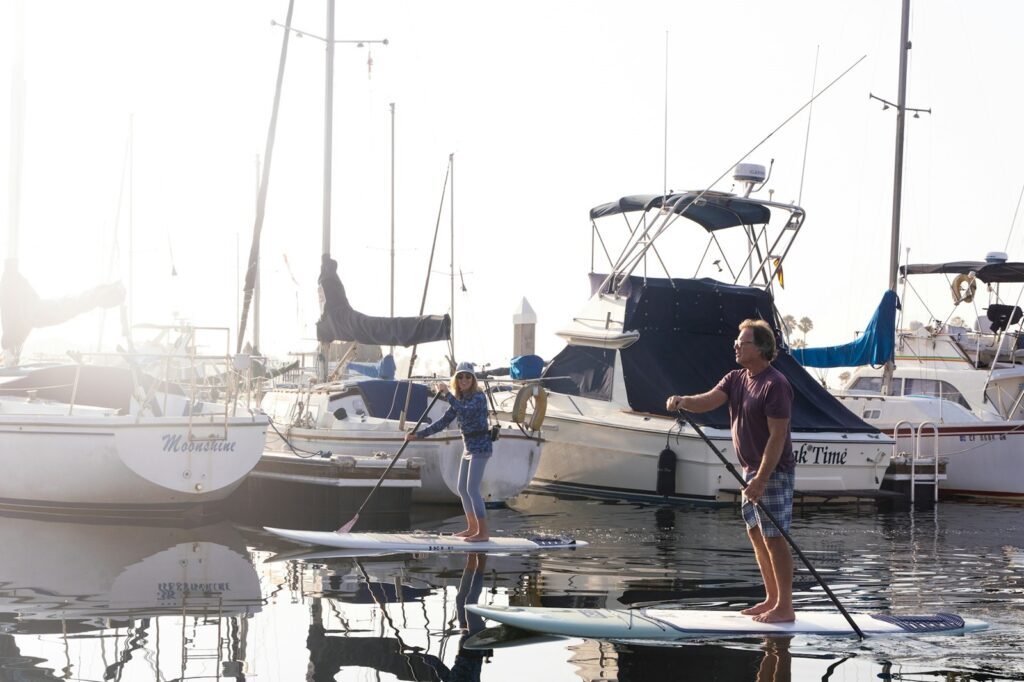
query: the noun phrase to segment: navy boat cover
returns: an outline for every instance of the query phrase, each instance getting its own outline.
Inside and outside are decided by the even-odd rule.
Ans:
[[[418,420],[428,406],[429,390],[427,386],[403,381],[369,380],[358,382],[359,389],[362,394],[371,416],[384,419],[399,419],[402,411],[405,407],[407,395],[411,389],[412,393],[409,399],[409,409],[406,419],[414,421]]]
[[[770,294],[760,289],[722,283],[711,279],[662,279],[631,277],[621,291],[628,296],[624,325],[625,331],[636,330],[640,332],[638,341],[620,352],[628,403],[634,411],[673,416],[665,410],[666,397],[675,394],[698,394],[710,390],[729,371],[737,368],[733,348],[739,323],[748,318],[767,320],[781,337],[774,322],[774,306]],[[837,431],[875,433],[879,432],[848,410],[784,350],[772,364],[786,376],[794,391],[792,427],[795,431]],[[695,415],[695,420],[706,426],[729,429],[728,409],[724,406],[714,411]]]
[[[896,311],[899,307],[899,301],[895,292],[890,290],[884,293],[881,301],[863,334],[852,342],[836,346],[792,349],[792,356],[804,366],[823,368],[836,367],[853,367],[867,365],[880,366],[893,357],[895,346],[895,327]]]

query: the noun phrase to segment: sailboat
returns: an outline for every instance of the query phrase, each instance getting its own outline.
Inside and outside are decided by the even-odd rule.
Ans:
[[[856,366],[838,398],[855,414],[898,440],[905,454],[900,456],[913,492],[919,483],[932,485],[931,493],[1004,500],[1024,500],[1024,340],[1020,302],[1024,284],[1024,263],[1009,261],[1006,253],[990,251],[983,260],[968,260],[938,263],[899,263],[904,129],[907,111],[906,100],[910,0],[904,0],[902,10],[892,221],[889,288],[874,320],[881,320],[880,334],[866,334],[858,341],[838,347],[795,351],[796,358],[809,367]],[[921,301],[930,316],[947,308],[945,317],[899,329],[897,322],[896,291],[899,281],[906,300],[909,278],[946,278],[950,299]],[[858,346],[869,353],[863,357],[852,351]]]
[[[8,251],[0,286],[0,320],[5,368],[0,372],[0,461],[6,473],[0,480],[0,507],[69,513],[170,513],[195,504],[218,501],[228,496],[254,467],[262,453],[268,421],[239,403],[229,391],[216,399],[201,392],[195,384],[188,388],[148,375],[140,365],[143,359],[130,350],[111,354],[76,354],[70,363],[21,363],[22,348],[34,328],[55,325],[95,308],[122,307],[126,289],[119,283],[105,284],[76,295],[50,300],[39,297],[19,268],[18,247],[19,215],[14,209],[8,229]],[[12,188],[20,192],[23,92],[22,58],[15,62],[12,137],[19,152],[11,155]]]
[[[352,308],[338,273],[338,263],[331,255],[332,96],[334,32],[333,19],[334,0],[329,0],[327,35],[327,91],[325,101],[324,202],[319,285],[323,310],[317,325],[319,380],[310,386],[274,386],[263,396],[262,407],[277,426],[269,444],[276,458],[289,458],[296,463],[337,455],[354,457],[377,456],[388,459],[403,446],[409,422],[438,420],[446,408],[438,401],[427,415],[427,384],[394,380],[393,376],[373,378],[344,375],[346,361],[333,368],[338,377],[327,377],[331,343],[336,341],[379,346],[408,346],[451,339],[451,318],[447,315],[425,315],[422,306],[418,317],[382,317],[367,315]],[[461,433],[456,427],[429,439],[409,443],[398,463],[419,469],[422,485],[412,491],[414,502],[456,503],[459,465],[463,452]],[[543,440],[535,435],[513,432],[494,443],[495,450],[480,487],[485,501],[501,502],[521,492],[529,484],[538,465]],[[246,287],[246,311],[256,268],[276,113],[276,97],[265,165]],[[290,25],[289,14],[278,78],[278,98]]]

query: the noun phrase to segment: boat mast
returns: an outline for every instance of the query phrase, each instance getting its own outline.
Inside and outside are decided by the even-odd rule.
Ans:
[[[449,347],[450,355],[449,362],[452,374],[454,375],[457,364],[454,341],[455,341],[455,309],[454,250],[454,152],[449,157],[450,182],[449,193],[450,235],[450,312],[452,323],[452,327],[449,342]]]
[[[903,154],[904,149],[908,53],[911,47],[909,39],[909,22],[910,0],[903,0],[900,39],[900,53],[895,145],[892,208],[892,218],[888,288],[892,291],[896,291],[898,273],[902,198]],[[891,356],[884,365],[882,381],[882,394],[888,396],[894,370],[894,361]]]
[[[321,252],[325,255],[330,255],[331,197],[333,137],[333,80],[335,39],[335,0],[328,0],[327,5],[326,56],[325,81],[324,141],[323,152],[322,244]],[[327,381],[330,343],[321,342],[320,347],[318,367],[319,380],[323,382]]]
[[[260,274],[260,254],[257,250],[255,263],[253,265],[254,273],[253,300],[253,355],[260,355],[260,309],[261,297]],[[255,208],[257,215],[260,210],[260,186],[262,174],[260,154],[255,155],[256,190],[255,197]]]
[[[390,173],[391,177],[390,198],[390,316],[394,319],[395,265],[395,146],[395,102],[389,104],[391,117],[391,164]],[[393,355],[395,346],[390,347],[389,353]]]
[[[7,257],[10,267],[16,269],[19,247],[20,210],[26,91],[25,78],[25,53],[26,9],[24,0],[15,3],[14,40],[14,59],[11,88],[10,150],[8,184],[9,189],[8,214]]]

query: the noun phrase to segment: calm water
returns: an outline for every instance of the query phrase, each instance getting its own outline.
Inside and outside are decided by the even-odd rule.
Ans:
[[[296,547],[265,535],[258,526],[273,521],[273,506],[265,504],[258,519],[240,514],[190,526],[50,520],[0,515],[0,681],[233,679],[258,680],[798,680],[959,680],[1024,679],[1024,507],[946,502],[929,511],[880,511],[872,505],[798,510],[792,536],[849,610],[912,612],[950,611],[991,622],[992,629],[973,635],[869,639],[809,637],[696,641],[672,646],[624,646],[578,639],[528,641],[482,654],[459,647],[463,637],[461,603],[467,600],[498,604],[620,607],[645,601],[670,600],[696,608],[740,608],[758,601],[757,570],[735,509],[660,508],[524,494],[510,508],[491,511],[494,525],[506,534],[571,533],[593,544],[581,550],[525,556],[415,556],[294,558]],[[362,529],[403,526],[458,530],[458,509],[416,508],[410,513],[365,520]],[[806,571],[797,573],[799,609],[834,609]]]

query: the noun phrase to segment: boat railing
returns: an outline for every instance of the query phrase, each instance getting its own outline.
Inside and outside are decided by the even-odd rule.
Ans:
[[[148,329],[174,330],[182,335],[178,342],[153,349],[134,349],[129,351],[119,348],[117,352],[85,352],[68,354],[77,362],[68,411],[72,414],[78,401],[82,370],[87,361],[112,364],[125,363],[130,371],[132,397],[138,405],[135,415],[137,423],[148,413],[155,415],[165,415],[177,408],[170,402],[176,398],[170,387],[175,386],[181,390],[180,399],[186,402],[181,414],[188,420],[188,440],[227,440],[229,420],[237,415],[240,407],[251,414],[255,388],[253,365],[262,358],[255,356],[231,356],[229,343],[230,331],[227,327],[200,327],[179,325],[163,327],[148,325]],[[224,353],[200,353],[196,335],[201,332],[213,332],[224,336]],[[201,424],[204,428],[216,424],[222,433],[210,434],[206,428],[203,436],[197,436],[193,430]]]
[[[758,224],[735,223],[734,227],[742,234],[739,244],[720,238],[718,229],[704,229],[707,242],[691,277],[697,277],[703,268],[710,273],[723,273],[723,279],[735,284],[768,289],[781,272],[783,263],[804,222],[805,214],[800,206],[712,192],[701,192],[694,204],[698,206],[730,199],[757,204],[789,214],[784,219]],[[668,227],[681,218],[692,218],[687,210],[670,210],[657,201],[643,208],[635,207],[618,210],[591,219],[591,272],[596,272],[600,253],[610,272],[601,290],[618,293],[621,286],[637,268],[642,266],[646,277],[649,257],[652,268],[660,269],[666,278],[673,278],[668,265],[655,244]],[[616,232],[621,235],[621,221],[625,221],[625,238],[601,230],[606,217],[614,223]],[[614,242],[622,242],[616,251]]]
[[[929,458],[922,454],[923,431],[928,427],[932,440],[932,448],[931,461],[933,469],[933,476],[930,482],[933,486],[933,502],[938,502],[938,497],[940,474],[939,441],[939,430],[934,421],[924,421],[915,426],[908,420],[899,420],[893,428],[893,452],[890,461],[894,462],[899,460],[902,456],[909,459],[910,470],[909,475],[909,494],[911,506],[916,502],[917,470],[918,464],[925,464]],[[912,450],[908,453],[899,449],[900,428],[907,428],[911,441]]]

